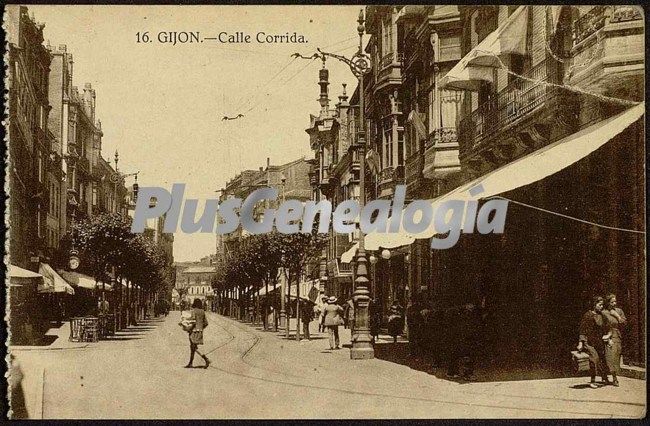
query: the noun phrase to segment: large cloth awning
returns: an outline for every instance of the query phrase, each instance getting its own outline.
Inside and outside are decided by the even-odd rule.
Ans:
[[[14,265],[9,264],[8,267],[8,276],[11,278],[42,278],[42,275],[38,273],[24,269]]]
[[[93,290],[96,288],[100,290],[103,288],[110,291],[112,288],[110,284],[106,283],[96,282],[95,279],[84,274],[72,271],[59,271],[59,274],[69,283],[74,287],[79,287],[88,289]]]
[[[440,84],[442,88],[475,91],[479,90],[482,82],[493,83],[495,74],[494,68],[501,68],[500,59],[506,59],[508,55],[517,54],[522,55],[526,54],[526,46],[528,19],[528,6],[520,6],[509,16],[507,20],[468,53],[441,79]]]
[[[450,200],[476,200],[493,196],[519,188],[541,180],[558,172],[588,156],[644,116],[645,102],[639,104],[605,120],[601,121],[501,167],[454,190],[431,201],[434,211],[444,202]],[[367,235],[365,241],[365,249],[374,251],[383,248],[392,248],[413,243],[417,239],[429,239],[438,233],[432,221],[431,227],[419,234],[410,234],[401,227],[399,233],[372,233]],[[342,262],[349,263],[356,253],[359,243],[355,243],[341,258]],[[470,189],[482,186],[482,193],[475,195],[470,194]]]
[[[57,273],[47,263],[41,263],[39,267],[39,273],[44,276],[43,284],[38,285],[38,293],[65,293],[73,295],[75,293],[73,288]]]

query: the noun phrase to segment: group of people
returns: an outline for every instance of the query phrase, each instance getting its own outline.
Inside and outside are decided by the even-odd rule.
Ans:
[[[327,330],[329,334],[329,339],[330,349],[340,349],[339,326],[349,329],[354,333],[355,315],[355,310],[354,303],[352,299],[347,300],[342,306],[338,304],[338,299],[334,296],[322,296],[322,305],[315,305],[313,308],[313,316],[308,318],[319,318],[319,332],[323,332]],[[403,308],[399,302],[395,301],[389,308],[388,325],[388,331],[396,343],[398,336],[402,334],[404,329]],[[382,320],[381,302],[377,299],[370,302],[369,306],[370,322],[370,333],[374,344],[380,332]]]
[[[169,312],[170,308],[170,302],[165,299],[160,299],[155,302],[154,307],[154,315],[156,316],[163,315],[167,316]]]
[[[472,303],[448,306],[441,308],[432,308],[422,294],[416,294],[406,311],[406,317],[408,328],[410,356],[416,360],[427,357],[434,367],[438,366],[445,367],[449,378],[461,378],[468,381],[473,379],[475,359],[478,355],[478,349],[485,317],[484,306]]]
[[[609,294],[605,298],[598,296],[593,297],[591,308],[583,316],[580,324],[578,350],[586,352],[589,356],[590,378],[589,386],[597,389],[596,378],[600,373],[604,385],[611,384],[619,387],[618,375],[620,371],[620,364],[622,348],[621,329],[626,322],[625,314],[618,306],[615,294]],[[612,374],[613,382],[609,381],[608,374]]]

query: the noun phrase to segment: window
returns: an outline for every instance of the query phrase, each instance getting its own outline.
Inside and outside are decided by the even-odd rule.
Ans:
[[[455,128],[457,125],[457,120],[460,115],[460,110],[462,103],[464,92],[452,90],[442,90],[440,93],[440,111],[441,127],[446,128]]]
[[[41,183],[43,182],[43,176],[44,172],[43,167],[43,156],[41,151],[37,151],[37,174],[38,182]]]
[[[97,187],[95,183],[93,183],[92,190],[92,204],[93,206],[97,206],[98,204],[98,191]]]
[[[429,73],[429,77],[427,83],[427,106],[428,128],[429,133],[433,132],[433,131],[439,127],[439,120],[436,111],[437,111],[436,104],[437,100],[436,97],[436,93],[435,78],[434,73]]]
[[[382,162],[383,160],[382,168],[384,169],[393,166],[393,151],[392,128],[392,119],[390,118],[384,120],[383,137],[383,155]]]
[[[382,48],[382,56],[385,57],[393,52],[393,28],[392,24],[391,15],[389,14],[382,22],[382,33],[383,37]]]
[[[42,222],[41,211],[39,210],[37,210],[37,234],[39,238],[42,238]]]
[[[50,215],[54,216],[54,207],[55,203],[54,184],[50,182],[49,191],[49,195],[50,193],[49,200],[49,211]]]
[[[398,143],[397,149],[398,147],[397,158],[397,166],[404,165],[404,133],[403,129],[398,129],[398,139],[397,143]]]

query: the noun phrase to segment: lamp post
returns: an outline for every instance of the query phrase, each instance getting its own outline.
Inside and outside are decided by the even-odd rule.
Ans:
[[[350,355],[351,359],[374,359],[374,349],[369,331],[369,281],[367,275],[367,261],[365,251],[365,238],[363,232],[360,232],[356,263],[357,269],[353,299],[355,307],[354,330]],[[359,74],[359,118],[360,122],[358,134],[358,145],[360,168],[360,181],[359,186],[360,192],[359,203],[361,210],[365,204],[365,136],[364,97],[364,75],[369,68],[366,60],[362,62],[367,66]],[[358,18],[359,50],[358,54],[360,59],[363,59],[363,35],[365,31],[363,10],[361,10]]]
[[[356,268],[353,297],[355,314],[352,341],[352,348],[350,352],[351,359],[374,359],[374,351],[369,326],[369,304],[370,298],[368,273],[365,249],[364,235],[360,231],[359,236],[358,247],[355,264]],[[363,37],[365,30],[363,8],[359,13],[357,30],[359,37],[359,51],[350,59],[317,49],[322,58],[331,57],[346,63],[359,81],[359,122],[356,147],[359,157],[360,172],[359,185],[360,192],[359,205],[362,210],[365,203],[365,129],[364,106],[364,75],[370,71],[370,58],[363,51]]]
[[[289,319],[287,318],[286,305],[285,293],[286,279],[281,280],[280,295],[280,330],[285,332],[286,337],[289,338]],[[285,198],[285,187],[286,179],[283,175],[281,182],[282,188],[282,201],[284,204]]]

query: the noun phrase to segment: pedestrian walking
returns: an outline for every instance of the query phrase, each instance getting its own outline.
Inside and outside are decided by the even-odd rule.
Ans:
[[[397,343],[397,336],[401,334],[403,330],[404,321],[403,318],[403,308],[398,301],[394,301],[389,309],[388,326],[389,333],[393,338],[393,343]]]
[[[481,309],[471,302],[463,306],[460,312],[460,329],[457,336],[458,342],[459,367],[458,371],[463,380],[470,381],[473,379],[476,357],[481,345],[482,325]]]
[[[592,299],[592,305],[588,311],[584,314],[580,323],[579,336],[578,351],[583,351],[589,354],[590,378],[589,388],[597,388],[596,379],[599,369],[604,382],[608,384],[607,367],[604,363],[605,353],[605,343],[603,339],[605,328],[605,320],[602,314],[604,303],[603,297],[597,296]]]
[[[200,299],[195,299],[193,302],[189,318],[184,323],[182,320],[181,324],[187,332],[188,330],[190,346],[190,358],[188,363],[184,368],[192,368],[195,353],[197,353],[204,359],[205,363],[204,368],[208,368],[210,362],[206,355],[202,354],[198,349],[198,345],[203,345],[203,331],[208,325],[207,317],[204,310],[202,309],[203,305]]]
[[[370,318],[370,335],[371,333],[373,343],[376,342],[380,332],[382,318],[381,301],[379,298],[376,298],[370,302],[369,310]]]
[[[325,332],[326,328],[324,324],[323,319],[325,313],[324,309],[327,304],[327,300],[328,300],[327,296],[322,296],[321,299],[321,303],[319,307],[318,306],[319,312],[318,320],[319,322],[319,332]]]
[[[418,360],[424,353],[425,316],[429,312],[427,304],[423,299],[423,295],[418,293],[419,294],[414,295],[413,300],[407,309],[406,316],[408,327],[409,349],[410,356]]]
[[[343,324],[343,308],[336,303],[338,299],[334,296],[330,296],[327,301],[327,305],[324,307],[323,314],[323,323],[325,327],[327,327],[329,334],[329,339],[330,349],[340,349],[339,331],[338,327]]]
[[[344,326],[347,330],[348,327],[352,332],[352,334],[354,333],[353,329],[354,323],[354,303],[352,299],[350,298],[346,303],[344,310]]]
[[[459,378],[460,344],[459,334],[461,331],[461,306],[452,306],[444,308],[443,317],[443,322],[445,334],[443,352],[443,356],[447,371],[447,377],[454,379]]]
[[[318,321],[318,331],[321,332],[321,313],[322,311],[321,306],[317,303],[315,303],[312,308],[312,312],[313,318],[317,319]]]
[[[304,337],[308,340],[310,340],[310,332],[309,327],[310,323],[314,318],[314,311],[311,302],[304,301],[300,305],[301,314],[300,315],[302,323]]]
[[[617,302],[615,294],[608,294],[605,299],[606,307],[601,311],[605,322],[604,320],[605,331],[607,331],[607,337],[605,349],[605,358],[608,370],[612,377],[614,386],[619,386],[618,375],[620,372],[620,367],[622,348],[622,341],[621,328],[625,325],[627,320],[623,310],[617,307]],[[605,376],[605,382],[607,382],[607,377]]]

